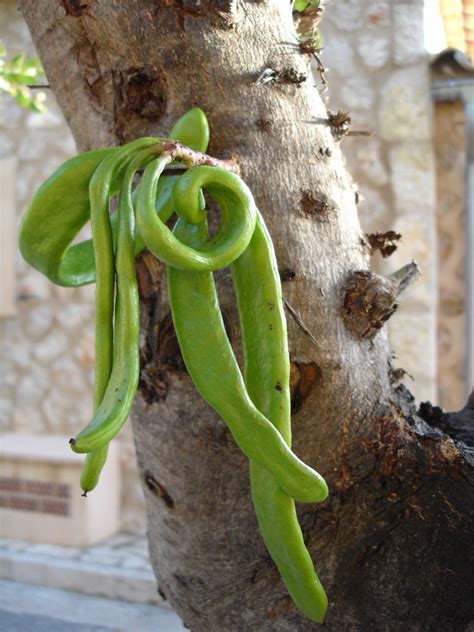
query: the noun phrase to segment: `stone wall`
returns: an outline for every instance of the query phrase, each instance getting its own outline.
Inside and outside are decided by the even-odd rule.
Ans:
[[[0,418],[3,431],[40,434],[44,433],[74,435],[91,419],[94,374],[94,286],[73,289],[55,286],[26,264],[18,253],[14,264],[16,268],[16,315],[0,319],[1,367]],[[16,176],[17,220],[22,215],[33,192],[64,160],[76,154],[75,144],[53,96],[48,95],[48,112],[39,115],[22,109],[8,97],[3,97],[0,127],[0,158],[16,158]],[[118,439],[121,445],[123,530],[143,531],[145,527],[144,503],[137,475],[132,434],[131,427],[124,429]],[[0,4],[0,30],[6,46],[11,53],[20,51],[35,54],[28,30],[13,1]]]
[[[437,220],[439,239],[439,248],[438,252],[439,270],[438,368],[439,378],[439,404],[448,410],[457,410],[465,404],[465,355],[467,351],[464,334],[466,325],[465,300],[465,256],[466,256],[464,219],[465,215],[465,170],[466,164],[464,103],[458,102],[436,103],[435,116],[435,131],[434,135],[436,156],[438,203],[437,208]]]
[[[423,1],[391,2],[368,0],[338,0],[327,3],[321,30],[324,36],[322,58],[329,70],[327,77],[329,83],[328,106],[331,111],[344,110],[352,117],[351,129],[374,132],[373,136],[348,136],[341,141],[350,172],[359,186],[362,201],[359,207],[362,226],[366,232],[393,230],[402,234],[401,246],[389,259],[383,261],[378,253],[373,259],[373,266],[383,273],[393,272],[414,258],[420,266],[423,276],[401,296],[399,309],[389,322],[389,334],[396,356],[395,365],[404,368],[415,380],[407,384],[418,400],[436,401],[437,351],[436,305],[437,301],[435,197],[434,161],[432,148],[431,103],[427,53],[424,48],[423,27]]]

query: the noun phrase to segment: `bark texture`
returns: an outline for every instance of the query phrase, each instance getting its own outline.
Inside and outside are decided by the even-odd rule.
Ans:
[[[368,271],[369,249],[358,224],[354,189],[308,69],[308,59],[297,46],[289,3],[279,0],[143,0],[19,0],[52,86],[81,150],[120,143],[139,136],[164,134],[178,116],[194,105],[203,108],[211,121],[211,155],[237,160],[265,218],[275,244],[287,303],[292,366],[294,450],[327,478],[332,495],[322,506],[300,506],[300,517],[307,542],[330,599],[326,628],[336,631],[466,631],[474,614],[468,597],[474,564],[469,558],[473,474],[464,445],[417,417],[411,395],[395,381],[384,331],[360,337],[346,330],[343,315],[347,284],[357,271]],[[319,629],[296,611],[260,539],[250,499],[247,464],[224,425],[197,394],[185,370],[172,327],[161,264],[146,252],[138,262],[143,340],[141,384],[132,419],[148,508],[150,552],[161,592],[194,632],[303,631]],[[239,347],[239,333],[228,274],[218,275],[224,315],[232,341]],[[276,82],[255,83],[266,67],[276,70]],[[370,302],[378,319],[377,293],[371,286]]]

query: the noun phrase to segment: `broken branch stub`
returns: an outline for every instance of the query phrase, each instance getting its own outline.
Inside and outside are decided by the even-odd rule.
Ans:
[[[368,270],[354,271],[349,277],[343,289],[342,317],[347,328],[357,339],[369,339],[373,338],[398,307],[397,298],[401,292],[419,276],[420,272],[416,262],[411,262],[387,278]]]

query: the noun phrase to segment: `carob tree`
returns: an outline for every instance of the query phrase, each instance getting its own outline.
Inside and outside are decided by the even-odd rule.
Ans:
[[[326,628],[337,631],[468,630],[474,616],[471,595],[473,583],[472,534],[473,471],[467,444],[472,440],[472,401],[460,415],[445,415],[428,405],[417,415],[412,396],[397,381],[383,325],[393,312],[397,296],[413,271],[386,280],[369,271],[369,248],[357,220],[357,194],[345,169],[334,129],[309,74],[307,47],[297,45],[290,3],[280,0],[60,0],[19,0],[54,92],[81,150],[120,144],[141,136],[163,134],[189,107],[200,106],[211,123],[211,155],[236,161],[264,216],[276,248],[287,309],[291,361],[294,450],[327,477],[331,497],[322,505],[302,505],[299,512],[305,538],[330,599]],[[160,594],[171,603],[191,630],[208,632],[317,630],[318,624],[309,622],[293,605],[262,543],[250,499],[247,464],[223,423],[200,398],[185,371],[171,323],[162,265],[147,251],[137,261],[141,299],[142,348],[140,389],[133,415],[135,440],[148,511],[148,538]],[[238,322],[228,274],[219,279],[224,318],[232,343],[239,349]]]

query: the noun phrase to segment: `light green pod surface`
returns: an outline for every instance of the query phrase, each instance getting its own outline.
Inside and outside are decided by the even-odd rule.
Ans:
[[[19,232],[20,251],[24,259],[50,279],[55,284],[74,287],[94,283],[96,278],[94,253],[92,239],[72,245],[75,238],[90,216],[89,183],[96,169],[105,158],[117,152],[120,148],[114,147],[85,152],[63,163],[38,189],[22,219]],[[203,111],[194,107],[178,120],[169,135],[170,139],[177,140],[197,151],[205,152],[209,139],[209,127]],[[172,213],[172,191],[177,177],[161,178],[157,191],[157,205],[161,210],[162,221],[167,221]],[[139,235],[134,233],[134,250],[137,255],[145,246]],[[111,217],[112,231],[115,241],[118,225],[118,216],[115,212]],[[117,177],[110,188],[110,196],[118,191]]]
[[[169,139],[176,140],[197,152],[205,152],[208,146],[210,134],[209,125],[206,117],[203,111],[199,108],[192,108],[177,120],[168,136]],[[174,187],[180,176],[168,176],[159,178],[157,185],[155,199],[153,203],[160,218],[163,223],[169,220],[174,211],[173,192]],[[146,247],[146,246],[137,228],[135,229],[135,253],[137,254]],[[179,163],[170,163],[173,165]],[[112,220],[114,224],[114,216]]]
[[[198,108],[192,108],[177,120],[172,129],[168,137],[173,140],[177,140],[184,145],[198,152],[206,152],[209,143],[210,135],[209,124],[206,116],[202,109]]]
[[[280,280],[271,239],[259,214],[255,232],[247,250],[231,267],[238,304],[241,324],[245,367],[245,380],[248,392],[254,404],[275,426],[290,446],[291,442],[291,406],[289,386],[289,361],[285,315],[283,309]],[[320,623],[324,620],[327,604],[327,598],[305,544],[296,513],[294,500],[288,496],[268,470],[255,461],[250,461],[250,470],[252,497],[262,535],[268,550],[276,564],[291,597],[305,615],[309,618]],[[326,482],[320,478],[320,500],[324,500],[328,493]]]
[[[95,390],[94,399],[96,408],[101,402],[112,370],[113,342],[114,333],[113,328],[114,306],[115,276],[116,271],[111,223],[109,212],[109,203],[112,193],[114,180],[122,180],[128,164],[135,154],[149,147],[154,147],[156,143],[155,139],[145,138],[130,143],[105,158],[98,167],[91,178],[89,187],[91,214],[90,218],[93,238],[93,256],[96,266],[96,331]]]
[[[286,493],[302,502],[314,502],[321,499],[321,477],[294,455],[276,428],[256,408],[249,397],[233,351],[226,334],[220,310],[212,273],[184,271],[168,267],[168,291],[173,320],[183,357],[190,375],[201,395],[226,422],[240,448],[248,458],[256,461],[271,472]],[[180,220],[175,227],[175,235],[182,242],[196,248],[203,247],[207,240],[207,229],[205,224],[193,226]]]
[[[83,467],[80,479],[80,485],[84,493],[81,495],[85,496],[97,486],[102,471],[106,463],[108,452],[108,443],[105,446],[87,454]]]
[[[103,159],[117,151],[117,148],[107,148],[81,154],[67,161],[48,178],[38,190],[32,200],[20,224],[19,239],[21,253],[25,260],[45,275],[54,283],[65,286],[76,286],[92,283],[95,279],[95,269],[90,242],[86,250],[82,244],[69,247],[75,237],[90,218],[89,183],[92,175]]]
[[[91,215],[92,239],[96,269],[95,366],[94,411],[96,411],[101,402],[108,384],[113,364],[113,320],[114,310],[115,264],[112,230],[109,212],[109,203],[114,179],[121,177],[128,161],[140,148],[150,146],[150,141],[132,143],[113,152],[104,159],[94,173],[89,184]],[[81,476],[80,483],[85,495],[96,487],[107,458],[108,443],[87,455]]]
[[[75,438],[70,441],[73,451],[80,453],[91,452],[106,445],[119,431],[128,417],[138,385],[139,375],[139,302],[134,253],[134,215],[132,203],[132,187],[134,178],[138,169],[156,156],[156,148],[152,145],[134,157],[128,166],[124,176],[119,198],[116,264],[117,278],[117,294],[115,310],[115,323],[112,371],[103,398],[91,421]],[[167,158],[159,159],[166,163]]]
[[[256,218],[256,210],[253,198],[248,188],[239,177],[232,173],[213,167],[202,166],[193,168],[180,177],[173,190],[174,209],[177,215],[189,223],[198,224],[205,220],[206,215],[202,208],[202,189],[209,191],[219,204],[221,211],[221,226],[214,238],[205,242],[199,249],[193,248],[181,242],[161,220],[155,210],[155,198],[161,170],[161,164],[157,161],[146,168],[138,188],[136,207],[139,232],[149,250],[158,258],[165,263],[176,268],[196,271],[220,269],[228,265],[242,253],[248,245],[254,230]]]
[[[138,382],[139,368],[138,343],[134,345],[134,324],[139,320],[135,270],[131,264],[129,236],[134,235],[133,248],[134,256],[144,248],[144,243],[136,229],[133,220],[131,184],[137,165],[143,166],[154,157],[153,153],[142,155],[128,171],[128,182],[124,184],[120,205],[122,209],[122,231],[119,227],[120,213],[116,213],[108,220],[109,199],[113,193],[110,182],[114,175],[118,181],[130,157],[142,147],[152,145],[160,139],[143,139],[130,144],[119,150],[119,155],[115,160],[111,157],[105,160],[94,175],[90,188],[92,208],[93,239],[95,255],[98,265],[96,300],[97,304],[96,331],[97,353],[95,397],[96,403],[95,414],[90,424],[71,443],[72,450],[88,452],[81,481],[86,492],[96,485],[107,455],[107,441],[117,433],[128,416]],[[195,108],[180,118],[170,133],[171,138],[187,144],[197,151],[206,151],[210,131],[203,111]],[[118,286],[123,288],[117,297],[116,314],[116,337],[123,327],[128,335],[123,344],[116,345],[115,370],[108,385],[111,368],[111,346],[113,307],[113,278],[110,274],[111,240],[118,242],[121,234],[117,257]],[[156,191],[156,204],[162,221],[168,220],[173,211],[172,191],[178,177],[161,178]],[[91,240],[81,243],[83,259],[91,260]],[[158,161],[160,172],[169,161],[169,157]]]

